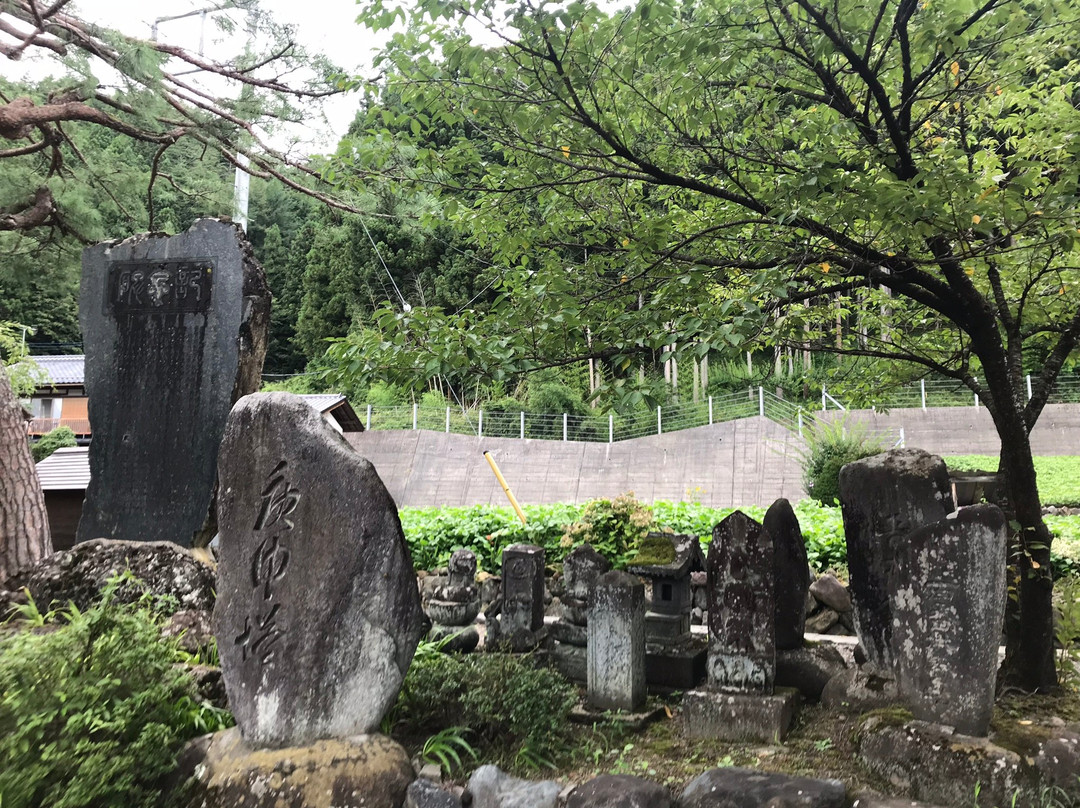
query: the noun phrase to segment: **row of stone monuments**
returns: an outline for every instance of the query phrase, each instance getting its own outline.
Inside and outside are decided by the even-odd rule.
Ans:
[[[426,618],[395,505],[374,469],[301,400],[287,394],[239,396],[257,387],[269,307],[264,277],[233,225],[205,220],[175,238],[141,237],[87,251],[80,313],[87,344],[87,384],[95,433],[91,454],[92,479],[79,537],[164,538],[190,546],[220,531],[220,565],[214,622],[225,686],[240,731],[208,740],[200,775],[209,805],[244,805],[258,782],[283,794],[327,781],[342,805],[403,786],[413,775],[404,749],[370,734],[393,704],[420,638],[431,632],[462,651],[477,644],[475,559],[462,552],[451,559],[450,579],[427,604],[436,625]],[[808,581],[805,547],[790,505],[779,500],[759,524],[738,511],[716,526],[706,557],[695,537],[669,536],[671,554],[614,573],[592,548],[576,548],[566,560],[564,617],[551,626],[544,622],[544,550],[520,544],[503,553],[501,614],[487,622],[488,641],[516,651],[548,647],[557,665],[587,683],[588,699],[597,709],[639,709],[650,684],[684,690],[685,725],[692,736],[772,741],[784,737],[798,702],[797,694],[777,685],[777,655],[802,646]],[[1004,600],[1005,517],[992,505],[954,510],[943,462],[917,450],[899,450],[845,467],[840,479],[857,632],[866,662],[829,685],[851,701],[869,676],[888,683],[882,692],[908,705],[916,717],[982,736],[988,729]],[[690,575],[706,572],[708,632],[704,646],[690,632]],[[288,748],[289,771],[259,749]]]

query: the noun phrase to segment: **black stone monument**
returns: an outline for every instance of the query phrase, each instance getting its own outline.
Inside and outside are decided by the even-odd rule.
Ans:
[[[86,350],[85,380],[93,438],[89,452],[91,475],[77,535],[78,542],[99,537],[139,541],[171,541],[186,546],[209,543],[217,528],[211,506],[215,486],[217,453],[231,405],[241,396],[258,389],[269,324],[270,295],[264,274],[237,225],[204,218],[179,236],[139,235],[118,243],[102,243],[84,250],[79,316]]]

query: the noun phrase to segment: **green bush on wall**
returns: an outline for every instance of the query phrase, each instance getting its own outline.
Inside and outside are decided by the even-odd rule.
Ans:
[[[866,427],[859,423],[848,424],[843,420],[832,423],[822,422],[805,432],[807,445],[799,459],[802,466],[804,487],[810,497],[825,505],[836,505],[839,501],[839,474],[844,465],[886,451],[882,443],[869,435]]]

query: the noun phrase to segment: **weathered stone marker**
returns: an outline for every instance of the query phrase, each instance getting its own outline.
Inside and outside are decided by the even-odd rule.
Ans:
[[[856,629],[868,661],[883,671],[892,671],[895,660],[893,639],[894,617],[891,596],[905,560],[903,549],[908,534],[916,528],[937,522],[954,510],[946,466],[940,458],[918,449],[898,449],[845,465],[840,473],[839,484]]]
[[[772,537],[762,526],[740,511],[736,511],[715,526],[707,557],[709,636],[707,668],[709,681],[705,689],[687,691],[683,701],[688,732],[691,737],[770,742],[782,740],[790,726],[798,705],[798,692],[789,688],[775,688],[776,656],[774,620],[776,612]]]
[[[480,596],[475,584],[477,564],[475,554],[469,549],[458,549],[451,555],[448,566],[449,584],[436,588],[426,607],[426,611],[433,624],[428,637],[439,642],[448,638],[445,649],[450,651],[469,652],[476,648],[479,641],[479,632],[472,625],[480,609]]]
[[[918,719],[954,727],[961,734],[984,736],[988,734],[994,701],[999,639],[1005,604],[1006,519],[1001,510],[992,504],[966,507],[939,522],[914,530],[906,539],[907,560],[894,595],[896,674],[900,696]]]
[[[737,510],[715,527],[707,559],[707,572],[709,584],[709,628],[708,681],[712,688],[722,691],[772,693],[775,674],[775,638],[774,625],[775,603],[773,575],[773,550],[771,538],[758,523]]]
[[[587,662],[588,700],[591,706],[603,710],[610,709],[632,711],[642,707],[646,698],[645,655],[645,588],[640,579],[625,572],[612,571],[600,576],[589,597]]]
[[[412,564],[395,505],[371,464],[360,456],[301,399],[285,392],[245,396],[232,410],[221,448],[219,510],[221,548],[215,630],[230,706],[248,744],[271,747],[300,746],[323,738],[356,736],[376,728],[397,695],[419,639],[427,629]]]
[[[798,519],[789,501],[782,498],[775,501],[765,514],[762,526],[772,539],[773,553],[775,604],[775,641],[777,650],[790,650],[803,646],[806,615],[807,593],[810,585],[808,560],[804,541]]]
[[[77,533],[78,542],[101,537],[138,541],[172,541],[185,546],[209,541],[215,531],[211,502],[216,476],[217,453],[230,407],[237,398],[258,389],[266,344],[271,299],[264,275],[237,225],[204,218],[176,237],[141,235],[122,242],[95,245],[84,251],[80,299],[80,322],[86,347],[85,382],[94,437],[89,454],[91,477]]]
[[[574,547],[563,560],[563,617],[549,626],[551,641],[550,654],[556,668],[565,676],[574,681],[587,682],[587,639],[588,599],[597,579],[611,569],[611,562],[587,543]]]
[[[516,652],[531,650],[541,643],[546,635],[544,629],[544,584],[545,552],[542,547],[524,544],[514,544],[504,549],[502,559],[502,611],[497,623],[488,625],[488,638],[491,645],[505,645]]]

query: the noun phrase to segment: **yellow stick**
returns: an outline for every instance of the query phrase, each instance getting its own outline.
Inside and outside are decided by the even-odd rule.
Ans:
[[[526,517],[524,513],[499,469],[490,451],[485,451],[484,455],[487,461],[504,491],[509,501],[523,525],[526,524]]]

